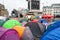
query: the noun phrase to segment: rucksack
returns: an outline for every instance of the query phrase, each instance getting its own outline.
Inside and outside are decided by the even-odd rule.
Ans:
[[[24,27],[16,26],[12,29],[15,29],[18,33],[21,40],[34,40],[33,37],[33,36],[29,28],[28,27]]]
[[[0,27],[0,40],[20,40],[20,39],[16,30],[12,29],[6,29],[2,27]]]

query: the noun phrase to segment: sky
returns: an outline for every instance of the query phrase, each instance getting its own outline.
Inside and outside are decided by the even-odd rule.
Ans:
[[[5,5],[5,7],[9,12],[10,14],[13,9],[23,8],[27,9],[28,8],[27,4],[28,6],[28,2],[25,0],[0,0],[0,3]],[[40,3],[40,8],[42,12],[42,7],[45,6],[50,6],[52,4],[56,3],[60,3],[60,0],[41,0]]]

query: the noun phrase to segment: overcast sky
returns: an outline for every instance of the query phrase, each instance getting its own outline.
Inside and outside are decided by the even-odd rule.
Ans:
[[[12,9],[15,9],[13,8],[18,9],[20,6],[20,8],[24,8],[27,9],[28,8],[27,4],[28,5],[26,0],[0,0],[0,3],[5,5],[6,9],[8,9],[8,10],[11,14]],[[52,4],[56,3],[60,3],[60,0],[41,0],[40,4],[41,2],[41,9],[42,11],[42,7],[45,6],[50,6]]]

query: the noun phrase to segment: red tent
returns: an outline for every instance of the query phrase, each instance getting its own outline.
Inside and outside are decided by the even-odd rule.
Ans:
[[[42,18],[47,18],[47,17],[51,18],[55,17],[49,14],[45,14],[47,15],[43,15]]]
[[[35,19],[30,22],[38,22],[38,19]]]

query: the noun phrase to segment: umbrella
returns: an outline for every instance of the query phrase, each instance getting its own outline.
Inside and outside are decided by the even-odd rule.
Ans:
[[[51,18],[55,17],[49,14],[45,14],[47,15],[42,16],[42,18],[47,18],[47,17]]]
[[[9,29],[14,27],[16,25],[21,26],[23,25],[16,20],[9,20],[7,21],[3,24],[4,29],[5,28],[9,28]]]

